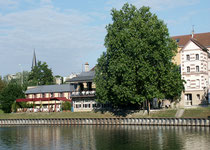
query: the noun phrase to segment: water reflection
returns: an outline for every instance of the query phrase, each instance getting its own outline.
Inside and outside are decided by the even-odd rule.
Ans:
[[[176,127],[144,126],[9,126],[5,127],[0,127],[0,150],[9,149],[58,149],[87,150],[123,150],[156,149],[154,150],[171,149],[179,150],[184,149],[201,149],[205,150],[210,148],[210,139],[209,128],[199,127]]]

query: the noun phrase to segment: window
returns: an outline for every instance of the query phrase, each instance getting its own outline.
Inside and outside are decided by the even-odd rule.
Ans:
[[[79,83],[80,89],[80,91],[83,91],[84,90],[84,86],[83,83]]]
[[[197,94],[197,99],[200,100],[200,94]]]
[[[177,44],[180,40],[181,39],[176,39]]]
[[[190,87],[190,80],[187,80],[187,87]]]
[[[88,91],[92,91],[92,82],[89,82],[87,83]]]
[[[43,92],[42,94],[42,98],[45,98],[45,94]]]
[[[190,67],[188,65],[187,70],[187,72],[190,72]]]
[[[83,108],[90,108],[90,104],[83,104]]]
[[[76,108],[81,108],[81,104],[76,104]]]
[[[53,93],[51,93],[51,97],[53,97]]]
[[[186,98],[186,100],[192,100],[192,94],[185,94]]]
[[[199,66],[196,66],[196,72],[199,72]]]
[[[34,98],[36,98],[36,94],[34,94]]]
[[[61,91],[60,96],[61,97],[63,97],[63,93]]]
[[[186,59],[189,60],[190,60],[190,55],[186,55]]]
[[[96,108],[96,104],[92,104],[92,107],[95,108]]]
[[[198,78],[196,81],[196,87],[200,87],[200,80]]]
[[[196,54],[196,60],[199,60],[199,54]]]

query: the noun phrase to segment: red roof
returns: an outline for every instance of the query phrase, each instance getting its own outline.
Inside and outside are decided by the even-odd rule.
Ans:
[[[199,43],[206,47],[210,47],[210,32],[206,32],[208,33],[202,33],[194,34],[193,38],[197,40],[198,42],[199,40]],[[173,36],[172,39],[176,40],[178,45],[181,47],[182,47],[187,44],[187,43],[192,37],[192,36],[190,33],[189,35]]]
[[[23,102],[36,101],[50,101],[54,100],[67,101],[71,101],[71,99],[68,99],[64,97],[54,97],[50,98],[30,98],[20,99],[16,99],[16,102]]]

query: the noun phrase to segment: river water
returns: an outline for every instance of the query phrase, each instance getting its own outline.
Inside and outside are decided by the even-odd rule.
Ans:
[[[147,126],[96,126],[92,125],[86,126],[73,125],[71,126],[0,126],[0,150],[26,150],[30,149],[37,150],[46,150],[50,149],[55,150],[184,150],[210,150],[210,128],[206,127],[169,127]]]

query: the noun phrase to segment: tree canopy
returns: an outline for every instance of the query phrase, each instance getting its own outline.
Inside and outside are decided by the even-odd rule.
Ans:
[[[142,7],[138,10],[134,5],[125,4],[121,10],[112,9],[111,13],[113,22],[106,26],[107,33],[105,40],[106,53],[105,51],[98,60],[98,64],[96,66],[96,74],[95,78],[96,86],[96,92],[99,102],[109,102],[116,106],[132,104],[139,104],[147,100],[151,100],[154,98],[161,98],[159,99],[167,98],[173,100],[179,98],[183,89],[184,89],[183,82],[178,66],[172,63],[172,58],[177,54],[177,44],[170,38],[166,24],[155,15],[151,13],[149,7]]]
[[[0,78],[0,93],[6,85],[4,81],[3,81],[1,77]]]
[[[29,78],[28,79],[30,83],[30,85],[46,85],[53,84],[53,75],[52,70],[48,68],[48,66],[46,62],[43,63],[40,61],[39,60],[37,66],[34,66],[34,67],[31,71],[29,75]]]
[[[12,109],[12,105],[16,100],[16,99],[20,98],[24,98],[25,96],[25,95],[22,89],[21,85],[20,85],[15,82],[10,82],[0,93],[0,99],[1,109],[6,113],[10,113]]]

